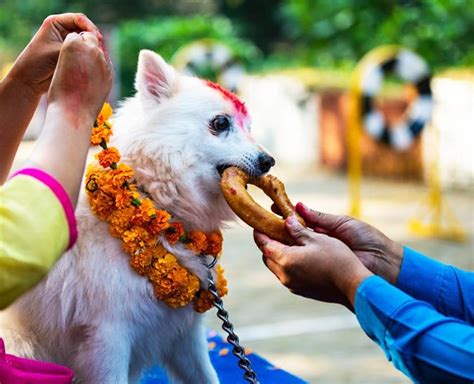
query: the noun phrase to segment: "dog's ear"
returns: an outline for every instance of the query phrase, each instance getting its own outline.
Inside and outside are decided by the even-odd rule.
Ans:
[[[159,102],[166,98],[171,97],[176,79],[176,73],[173,67],[172,67],[165,62],[161,56],[149,50],[141,50],[139,55],[137,72],[135,82],[135,87],[137,92],[148,98],[154,99]]]

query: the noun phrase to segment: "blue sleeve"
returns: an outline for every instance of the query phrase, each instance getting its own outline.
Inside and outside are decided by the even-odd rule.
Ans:
[[[355,301],[355,311],[360,324],[369,337],[375,341],[385,352],[388,359],[392,361],[395,366],[417,383],[454,383],[458,384],[467,383],[473,384],[474,378],[474,328],[459,319],[444,316],[438,312],[428,303],[413,298],[387,282],[378,276],[372,276],[362,282],[357,291]]]
[[[441,263],[425,256],[407,247],[404,247],[404,254],[400,272],[397,283],[397,287],[414,298],[430,303],[437,311],[447,316],[455,317],[464,320],[470,324],[474,324],[474,273],[463,271],[452,266]]]

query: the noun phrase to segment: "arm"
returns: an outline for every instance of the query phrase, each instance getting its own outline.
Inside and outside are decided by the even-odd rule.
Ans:
[[[87,31],[92,32],[101,40],[101,36],[94,24],[82,14],[66,14],[49,16],[43,23],[29,44],[22,52],[5,78],[0,84],[0,115],[3,119],[0,123],[0,151],[2,155],[0,163],[0,185],[5,181],[10,170],[15,155],[21,140],[42,95],[48,90],[56,65],[62,44],[67,35],[71,32]]]
[[[403,258],[400,271],[397,282],[397,287],[411,296],[417,299],[428,302],[439,312],[447,316],[451,316],[463,320],[472,325],[474,324],[474,279],[474,273],[463,271],[454,267],[439,262],[429,258],[409,248],[404,247]]]
[[[388,283],[376,276],[365,279],[357,290],[355,301],[355,312],[364,331],[385,351],[387,358],[393,362],[395,366],[416,382],[425,383],[472,383],[474,379],[474,328],[459,320],[441,315],[428,303],[416,300]]]
[[[377,229],[363,222],[347,216],[332,215],[314,211],[299,203],[296,208],[298,212],[304,219],[309,227],[313,228],[316,232],[325,233],[342,241],[351,249],[368,269],[415,298],[428,302],[438,311],[443,314],[464,320],[471,324],[474,324],[474,296],[462,292],[474,292],[474,274],[457,269],[428,258],[393,241]]]
[[[9,75],[0,83],[0,116],[2,116],[2,121],[0,124],[0,153],[2,153],[2,159],[0,162],[0,185],[4,182],[8,174],[19,145],[26,129],[39,102],[40,96],[35,93],[21,81]]]

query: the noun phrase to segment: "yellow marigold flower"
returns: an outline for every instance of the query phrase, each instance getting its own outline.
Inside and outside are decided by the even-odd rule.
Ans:
[[[122,236],[122,239],[124,243],[126,243],[135,242],[138,238],[138,234],[136,230],[135,229],[131,229],[126,231],[125,231]]]
[[[224,276],[224,269],[219,263],[216,267],[217,278],[216,281],[216,285],[219,296],[221,297],[225,296],[228,292],[228,290],[227,281]]]
[[[99,125],[103,125],[111,116],[113,112],[113,111],[109,103],[104,103],[100,112],[96,120],[98,126]]]
[[[190,231],[188,235],[189,243],[186,244],[186,247],[193,252],[199,254],[199,253],[203,253],[207,248],[208,247],[208,243],[206,235],[202,232],[196,231]]]
[[[113,163],[118,163],[120,159],[120,155],[118,150],[114,147],[110,147],[108,148],[103,150],[97,154],[96,155],[97,160],[98,158],[99,163],[102,167],[106,168],[110,167]]]
[[[167,241],[172,245],[176,244],[179,239],[185,234],[184,226],[182,222],[173,222],[167,230],[165,234]]]

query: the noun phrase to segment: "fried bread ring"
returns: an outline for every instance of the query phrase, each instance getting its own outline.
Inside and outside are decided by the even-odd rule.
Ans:
[[[229,167],[223,171],[220,187],[226,200],[231,208],[243,221],[256,230],[274,239],[287,244],[295,243],[285,228],[284,220],[261,207],[249,194],[246,188],[248,184],[253,184],[262,190],[267,196],[271,198],[285,218],[291,215],[296,215],[299,221],[304,225],[304,220],[296,213],[295,208],[287,196],[283,183],[273,175],[267,175],[257,178],[252,178],[244,171],[236,167]]]

